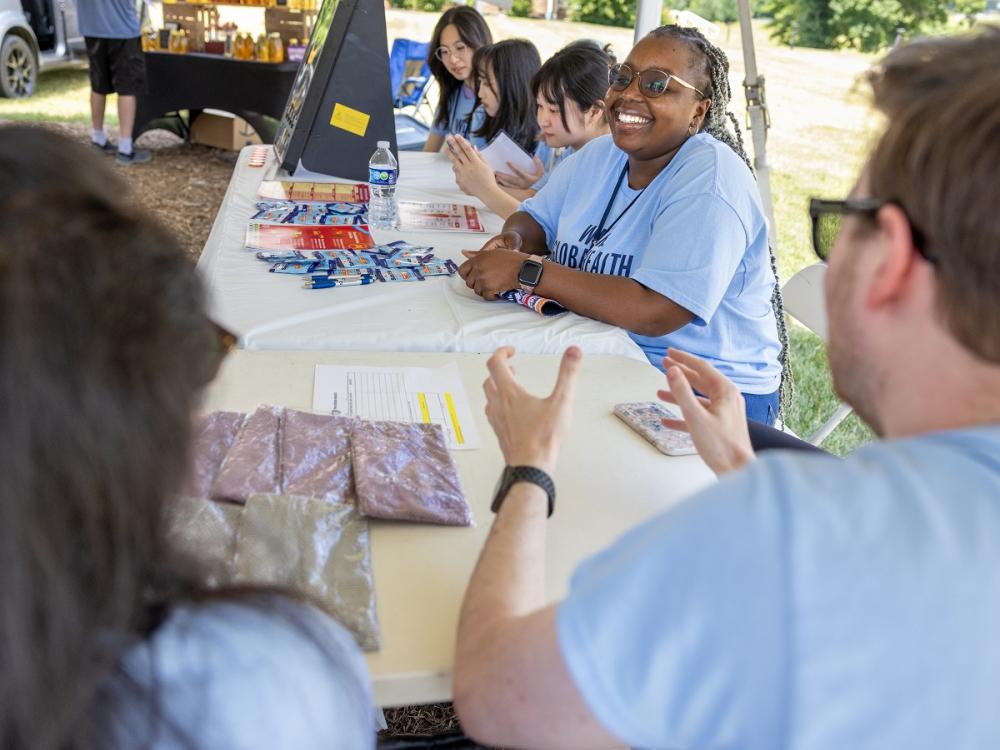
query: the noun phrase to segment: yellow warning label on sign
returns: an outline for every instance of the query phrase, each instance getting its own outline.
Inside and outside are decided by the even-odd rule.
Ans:
[[[362,137],[365,135],[370,119],[370,115],[342,104],[338,103],[334,107],[330,123],[334,127],[336,127]]]

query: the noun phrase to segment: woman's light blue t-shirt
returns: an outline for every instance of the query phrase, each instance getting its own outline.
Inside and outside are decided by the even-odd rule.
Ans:
[[[553,171],[571,155],[575,153],[575,149],[570,146],[559,148],[554,148],[550,146],[542,139],[538,144],[535,154],[541,161],[545,170],[544,174],[531,186],[534,191],[540,191],[547,183]]]
[[[633,530],[578,568],[556,618],[560,653],[579,692],[597,720],[629,747],[845,750],[971,750],[1000,747],[1000,643],[1000,424],[873,444],[846,458],[773,450],[751,465]]]
[[[605,237],[591,247],[593,237],[628,158],[607,135],[594,139],[552,172],[546,187],[520,206],[542,226],[553,261],[588,272],[629,277],[692,312],[694,321],[662,337],[648,337],[629,332],[653,365],[661,369],[666,347],[675,347],[707,359],[747,394],[770,394],[780,385],[779,342],[771,298],[776,282],[770,266],[766,222],[755,181],[745,163],[727,146],[706,133],[690,137],[641,195],[627,186],[627,175],[608,213]]]
[[[452,134],[464,136],[473,146],[479,148],[485,147],[486,139],[473,135],[485,122],[486,114],[484,109],[480,106],[476,106],[477,98],[473,90],[463,84],[452,93],[449,99],[449,114],[447,123],[443,124],[433,123],[430,133],[441,136]]]
[[[267,609],[229,601],[183,608],[172,613],[148,641],[131,650],[124,659],[124,669],[141,687],[155,687],[163,721],[152,720],[147,710],[126,710],[116,723],[121,746],[171,750],[191,747],[176,732],[177,728],[194,739],[194,747],[249,750],[253,748],[370,748],[374,746],[374,712],[365,662],[350,633],[317,609],[286,601]]]

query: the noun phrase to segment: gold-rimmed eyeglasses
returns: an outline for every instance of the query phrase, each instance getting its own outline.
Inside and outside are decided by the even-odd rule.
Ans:
[[[626,64],[616,64],[609,69],[609,86],[616,91],[624,91],[629,87],[634,78],[638,78],[638,86],[640,93],[649,98],[654,98],[665,94],[668,90],[670,82],[674,81],[684,87],[692,90],[705,99],[705,94],[696,87],[676,75],[667,73],[658,69],[648,69],[638,73]]]

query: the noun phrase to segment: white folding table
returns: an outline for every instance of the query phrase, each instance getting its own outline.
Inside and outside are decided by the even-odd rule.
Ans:
[[[205,409],[251,410],[262,402],[311,410],[315,364],[436,367],[456,361],[484,446],[479,449],[452,452],[464,489],[473,511],[475,527],[463,528],[373,521],[371,534],[378,615],[382,636],[382,650],[366,656],[378,706],[395,706],[450,700],[450,679],[458,614],[463,594],[493,518],[489,510],[493,487],[504,463],[483,411],[486,355],[450,353],[406,353],[252,352],[232,352],[206,396]],[[589,356],[585,356],[575,398],[573,424],[554,477],[557,488],[557,510],[548,523],[546,586],[549,601],[564,597],[572,570],[585,557],[605,547],[626,531],[712,481],[712,474],[698,456],[665,457],[613,415],[612,408],[618,402],[656,400],[655,391],[663,385],[663,376],[646,363],[621,356]],[[517,375],[528,390],[541,396],[551,390],[558,368],[558,357],[551,355],[517,355]]]

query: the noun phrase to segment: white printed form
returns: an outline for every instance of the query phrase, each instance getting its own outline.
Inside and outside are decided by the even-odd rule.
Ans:
[[[316,365],[312,408],[316,412],[375,420],[440,424],[450,449],[478,449],[480,441],[457,366],[452,363],[439,368]]]

